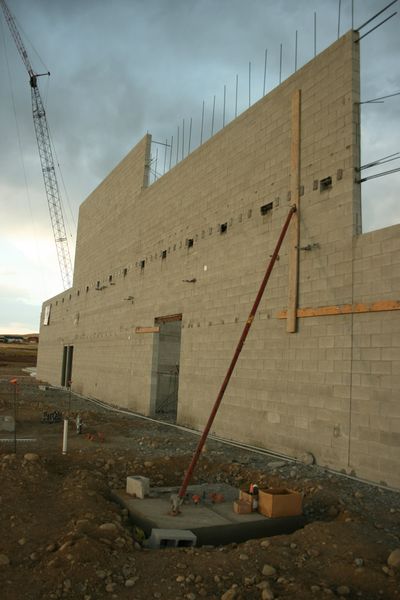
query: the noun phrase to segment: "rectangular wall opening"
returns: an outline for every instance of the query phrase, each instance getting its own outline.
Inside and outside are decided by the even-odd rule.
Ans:
[[[74,346],[64,346],[63,349],[62,365],[61,378],[61,386],[65,387],[69,387],[72,380],[72,372],[73,356],[73,352]]]
[[[152,414],[161,419],[176,422],[177,416],[179,381],[181,338],[181,326],[182,314],[156,318],[155,323],[159,328],[159,334],[154,339],[153,375],[152,380]]]

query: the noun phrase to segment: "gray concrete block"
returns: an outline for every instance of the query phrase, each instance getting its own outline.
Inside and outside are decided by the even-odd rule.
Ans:
[[[13,432],[14,432],[15,428],[15,421],[13,416],[0,416],[0,431]]]
[[[157,548],[178,547],[187,547],[196,546],[197,538],[190,530],[168,529],[154,529],[152,529],[150,537],[145,542],[146,547],[157,549]]]
[[[126,480],[126,492],[130,495],[136,496],[138,498],[142,499],[149,495],[150,489],[150,479],[146,477],[140,476],[128,476]]]

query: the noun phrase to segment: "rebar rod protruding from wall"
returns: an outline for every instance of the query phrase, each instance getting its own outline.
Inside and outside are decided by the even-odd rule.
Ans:
[[[266,87],[266,82],[267,64],[268,51],[269,50],[265,49],[264,62],[264,70],[263,89],[263,96],[265,95]]]
[[[178,498],[182,501],[185,496],[186,492],[188,486],[213,423],[236,364],[253,322],[259,305],[280,250],[282,244],[286,234],[292,217],[297,210],[295,206],[292,206],[289,212],[279,237],[274,251],[272,255],[252,308],[249,315],[227,372],[210,415],[203,433],[199,441],[178,493]]]
[[[251,105],[251,62],[249,62],[248,82],[248,94],[249,108]]]
[[[188,153],[189,155],[191,150],[191,146],[192,128],[192,117],[190,118],[189,131],[188,148]]]
[[[316,57],[317,49],[317,14],[318,13],[314,12],[314,57]]]
[[[237,117],[238,105],[238,74],[236,74],[236,79],[235,96],[235,118]]]
[[[202,108],[201,126],[200,137],[200,145],[202,145],[203,141],[204,120],[205,103],[203,99]]]
[[[214,127],[215,111],[215,107],[216,97],[214,94],[213,101],[212,117],[211,124],[211,137],[213,136],[214,132]]]
[[[225,127],[226,109],[226,83],[224,86],[223,104],[223,127]]]

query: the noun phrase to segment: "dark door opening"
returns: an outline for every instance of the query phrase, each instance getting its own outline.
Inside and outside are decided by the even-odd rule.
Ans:
[[[156,370],[154,380],[155,388],[153,392],[153,408],[154,414],[162,419],[169,420],[175,422],[177,415],[179,380],[180,355],[181,341],[181,315],[174,315],[172,316],[159,318],[155,320],[156,325],[159,326],[158,341],[155,351],[155,363],[154,365]]]
[[[63,351],[62,365],[61,380],[61,386],[65,387],[69,387],[72,380],[72,370],[73,356],[73,352],[74,346],[64,346]]]

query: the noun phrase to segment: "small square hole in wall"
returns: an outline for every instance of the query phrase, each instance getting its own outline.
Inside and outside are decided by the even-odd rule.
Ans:
[[[62,303],[64,303],[64,298],[62,298]]]
[[[139,266],[141,269],[142,271],[145,267],[145,260],[141,260],[140,262],[139,260]]]
[[[128,272],[128,270],[129,269],[125,268],[123,270],[123,277],[126,277]]]
[[[89,286],[86,286],[86,293],[90,292],[89,291]]]
[[[313,183],[313,189],[314,191],[318,189],[319,183],[319,181],[318,180],[314,180]]]
[[[265,215],[273,209],[273,202],[270,202],[260,207],[260,211],[261,215]]]
[[[77,290],[77,295],[79,298],[80,294],[80,290]]]
[[[186,239],[186,246],[189,248],[193,247],[194,243],[194,239],[193,238],[190,238]]]
[[[325,178],[320,181],[320,192],[331,188],[332,186],[332,177],[330,176]]]
[[[108,277],[108,282],[111,283],[113,279],[113,277],[114,276],[110,275]]]
[[[55,304],[56,304],[57,307],[58,305],[58,299]]]
[[[72,294],[69,294],[69,300],[73,299],[72,298]]]
[[[166,259],[167,255],[167,250],[163,250],[161,254],[161,258],[164,259]]]
[[[225,223],[220,224],[219,228],[220,234],[223,234],[227,232],[228,226],[227,222]]]

